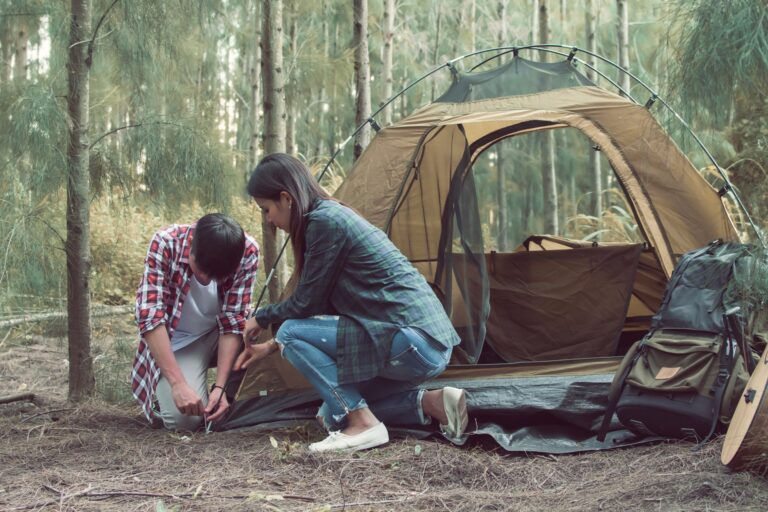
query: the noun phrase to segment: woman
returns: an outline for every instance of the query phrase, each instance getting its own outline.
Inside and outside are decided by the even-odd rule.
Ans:
[[[346,450],[353,451],[385,444],[390,439],[383,421],[400,424],[429,424],[432,418],[437,419],[448,438],[459,438],[467,426],[466,392],[454,388],[426,391],[415,386],[440,374],[448,363],[452,349],[460,341],[441,305],[424,279],[383,233],[349,208],[334,200],[321,189],[309,171],[300,161],[286,154],[271,154],[258,163],[249,180],[248,190],[270,223],[290,234],[299,281],[294,293],[284,301],[258,309],[246,323],[245,339],[250,340],[270,325],[281,325],[272,341],[255,345],[247,343],[234,368],[242,368],[276,350],[305,376],[324,401],[317,416],[331,433],[325,440],[310,445],[310,451]]]

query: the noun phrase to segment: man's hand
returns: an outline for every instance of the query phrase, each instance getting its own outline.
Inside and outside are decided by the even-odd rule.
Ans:
[[[209,396],[208,404],[204,411],[206,421],[217,421],[222,418],[229,408],[230,405],[224,391],[219,387],[215,387],[211,392]]]
[[[252,317],[246,320],[244,329],[243,338],[247,347],[248,343],[249,344],[254,342],[256,338],[260,335],[263,329],[259,325],[256,321],[255,317]]]
[[[182,414],[190,416],[202,416],[204,409],[202,400],[198,394],[185,382],[178,382],[172,386],[172,395],[175,405]]]
[[[274,351],[276,347],[276,343],[273,339],[267,342],[258,344],[245,343],[245,347],[242,353],[238,357],[233,368],[237,370],[245,369],[255,362],[264,358]]]

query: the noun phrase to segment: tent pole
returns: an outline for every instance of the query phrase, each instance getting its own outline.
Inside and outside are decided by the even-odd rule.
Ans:
[[[503,46],[479,50],[462,55],[432,69],[391,96],[365,121],[358,126],[349,137],[339,144],[333,154],[317,177],[317,182],[321,181],[332,164],[350,141],[368,124],[375,124],[374,118],[385,108],[416,85],[445,68],[456,74],[455,64],[468,58],[491,52],[498,53],[471,67],[470,72],[489,62],[511,53],[517,57],[520,50],[543,51],[563,56],[574,64],[581,63],[609,82],[636,104],[641,104],[612,79],[587,62],[574,57],[577,52],[582,52],[616,69],[620,69],[665,106],[693,138],[714,166],[725,183],[724,189],[731,194],[758,238],[762,247],[766,248],[765,240],[725,172],[690,126],[661,96],[642,80],[629,71],[622,68],[616,63],[596,53],[570,45],[549,43],[520,46]],[[260,305],[266,289],[274,275],[276,268],[291,238],[287,237],[267,278],[255,306],[256,310]],[[567,53],[558,50],[569,50]]]

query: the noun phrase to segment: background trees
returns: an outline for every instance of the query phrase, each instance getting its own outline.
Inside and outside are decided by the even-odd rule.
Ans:
[[[370,87],[370,104],[375,106],[432,67],[473,49],[544,41],[574,44],[620,62],[678,107],[705,139],[762,219],[768,144],[768,107],[764,85],[768,76],[768,16],[761,0],[720,1],[716,0],[627,2],[615,0],[450,0],[424,3],[413,0],[368,0],[365,19],[357,19],[348,1],[150,0],[90,0],[92,29],[70,41],[73,5],[53,0],[0,0],[0,316],[65,309],[68,254],[87,264],[75,271],[82,286],[77,296],[99,303],[130,303],[150,233],[160,224],[191,221],[206,210],[231,211],[251,234],[263,241],[260,215],[242,192],[248,172],[264,153],[287,148],[315,167],[322,166],[366,114],[363,91]],[[491,162],[478,166],[480,192],[491,199],[483,221],[499,248],[509,249],[518,242],[508,234],[531,227],[532,219],[544,210],[545,200],[559,207],[549,226],[567,226],[579,197],[580,178],[569,174],[568,155],[551,152],[552,143],[543,141],[549,173],[536,172],[514,180],[509,169],[527,151],[499,148]],[[451,80],[449,72],[441,72],[392,103],[377,120],[382,126],[393,122],[439,95]],[[69,84],[74,53],[89,61],[89,107],[72,110]],[[595,218],[610,207],[610,172],[594,154],[590,190],[606,190],[586,199]],[[325,185],[332,189],[351,165],[355,154],[351,145],[340,156]],[[76,250],[76,213],[91,226],[79,231],[91,253]],[[88,304],[70,299],[70,319],[84,322]],[[78,204],[66,202],[67,191],[89,190]],[[80,333],[71,332],[71,339],[83,339],[88,329],[84,323]],[[355,73],[367,58],[371,74]],[[695,164],[705,166],[707,160],[693,155]],[[354,32],[367,23],[367,36]],[[568,186],[551,187],[552,180]]]

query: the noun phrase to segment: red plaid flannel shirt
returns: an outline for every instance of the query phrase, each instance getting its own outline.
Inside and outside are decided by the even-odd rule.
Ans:
[[[151,421],[153,413],[152,406],[156,386],[161,374],[142,335],[165,323],[170,338],[179,322],[184,301],[190,288],[190,279],[193,274],[189,264],[189,257],[195,225],[174,225],[157,232],[151,240],[145,262],[145,268],[137,292],[135,314],[140,334],[140,338],[132,373],[132,389],[134,397],[138,400],[147,418]],[[250,305],[253,281],[257,270],[259,254],[258,244],[246,234],[246,247],[239,267],[235,275],[219,285],[219,295],[223,305],[217,320],[220,335],[229,333],[242,334]]]

